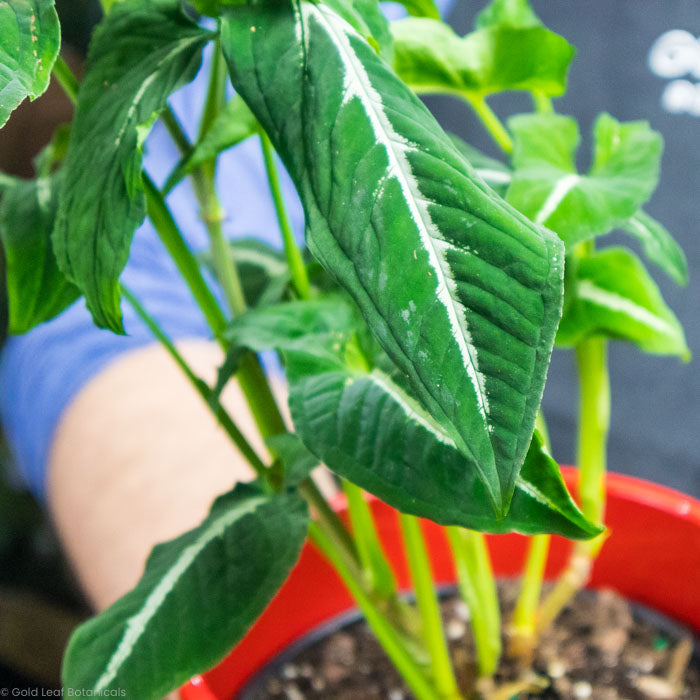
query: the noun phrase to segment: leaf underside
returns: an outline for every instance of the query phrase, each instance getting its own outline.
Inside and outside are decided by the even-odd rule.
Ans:
[[[562,287],[562,245],[555,236],[536,227],[509,207],[486,186],[422,104],[350,25],[326,7],[302,2],[298,4],[248,5],[229,10],[222,24],[222,42],[234,86],[267,131],[295,181],[305,207],[308,245],[317,258],[353,296],[377,339],[410,382],[419,399],[476,467],[496,512],[505,513],[531,436],[560,311]]]

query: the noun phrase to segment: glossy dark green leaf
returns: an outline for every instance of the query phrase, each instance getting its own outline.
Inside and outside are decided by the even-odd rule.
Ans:
[[[71,639],[66,654],[63,671],[63,687],[101,695],[123,691],[126,697],[146,700],[160,698],[218,662],[241,638],[267,605],[285,579],[297,559],[306,534],[308,514],[305,502],[296,493],[267,495],[255,484],[239,484],[233,491],[218,498],[201,525],[172,541],[155,547],[137,586],[108,609],[79,627]]]
[[[221,153],[257,133],[257,121],[240,97],[236,96],[228,102],[203,136],[194,147],[191,154],[181,160],[168,178],[163,188],[164,192],[168,192],[184,178],[202,164],[215,158]]]
[[[501,196],[505,196],[512,178],[512,174],[510,168],[502,162],[483,153],[456,135],[450,134],[451,138],[458,149],[471,164],[474,168],[477,174],[493,189]]]
[[[399,76],[419,93],[450,93],[471,98],[481,98],[494,93],[512,90],[528,90],[551,96],[562,95],[566,88],[568,66],[574,54],[574,49],[565,39],[543,27],[537,26],[518,27],[507,25],[490,26],[460,37],[447,25],[440,21],[420,18],[410,18],[392,23],[394,39],[394,65]]]
[[[60,27],[53,0],[11,0],[0,3],[0,128],[6,123],[13,110],[28,96],[32,100],[44,93],[49,84],[53,65],[58,55],[60,44]]]
[[[78,298],[79,290],[69,282],[58,268],[53,251],[50,237],[57,210],[57,191],[60,186],[61,173],[51,176],[29,181],[17,181],[5,190],[0,200],[0,235],[6,256],[6,276],[9,310],[9,332],[15,334],[27,332],[33,327],[54,317]]]
[[[689,354],[683,330],[677,318],[664,302],[657,286],[635,254],[623,248],[609,248],[580,259],[576,265],[576,276],[571,285],[571,298],[567,303],[557,336],[557,345],[572,346],[589,336],[603,336],[629,341],[648,353],[678,355],[687,359]]]
[[[621,224],[622,229],[634,236],[640,241],[645,256],[664,270],[678,285],[685,285],[688,280],[688,270],[687,261],[683,250],[664,226],[641,210]]]
[[[289,403],[296,430],[307,449],[336,473],[371,492],[398,509],[443,523],[491,532],[555,532],[573,537],[590,537],[599,531],[581,515],[569,496],[555,463],[544,452],[539,441],[532,444],[518,479],[508,515],[502,520],[494,515],[476,465],[457,450],[450,436],[397,380],[394,367],[384,365],[395,377],[357,358],[356,337],[362,333],[345,302],[319,302],[308,304],[289,303],[248,313],[233,322],[237,339],[257,351],[273,349],[284,351],[290,388]],[[297,436],[276,436],[273,448],[287,463],[305,462],[307,470],[316,465],[294,440]],[[303,327],[309,329],[302,343],[298,342]]]
[[[346,21],[324,5],[297,4],[250,5],[229,11],[222,24],[222,43],[234,85],[272,138],[299,190],[306,212],[308,244],[313,254],[354,298],[379,342],[409,379],[421,402],[476,464],[496,512],[505,513],[530,440],[560,309],[562,290],[562,246],[555,236],[529,223],[486,187],[425,107]]]
[[[312,373],[307,357],[297,369],[297,356],[290,355],[290,407],[296,430],[309,449],[332,470],[402,511],[424,517],[445,525],[456,525],[487,532],[557,533],[571,538],[587,538],[599,533],[599,529],[586,520],[572,501],[561,479],[557,465],[534,443],[516,482],[509,512],[502,520],[495,517],[482,481],[474,464],[455,448],[454,442],[419,404],[387,375],[377,370],[363,374],[341,370]]]
[[[590,172],[584,176],[576,171],[575,158],[580,138],[577,124],[573,118],[559,115],[532,115],[515,116],[508,121],[515,143],[513,158],[514,174],[506,199],[536,223],[544,225],[558,233],[568,247],[580,242],[609,232],[637,213],[656,187],[663,143],[660,135],[642,121],[621,123],[606,114],[599,115],[594,127],[594,159]]]
[[[200,64],[202,49],[211,36],[183,15],[179,0],[123,0],[115,5],[96,30],[91,43],[85,78],[81,88],[64,168],[65,176],[54,234],[54,247],[60,268],[83,292],[97,325],[123,333],[118,279],[127,261],[134,231],[144,218],[145,208],[141,176],[142,144],[155,117],[165,106],[169,95],[194,77]]]
[[[266,445],[282,460],[284,467],[284,482],[289,488],[297,485],[310,475],[311,471],[320,464],[320,460],[306,448],[298,435],[291,433],[286,433],[270,437],[266,441]]]
[[[528,0],[492,0],[492,2],[483,10],[478,15],[476,19],[476,27],[480,29],[492,26],[497,26],[502,25],[516,27],[532,27],[541,26],[541,22],[531,7]]]

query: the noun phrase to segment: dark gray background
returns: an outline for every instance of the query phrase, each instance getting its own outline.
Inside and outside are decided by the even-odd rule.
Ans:
[[[660,186],[645,209],[668,228],[685,249],[690,269],[690,283],[684,288],[677,287],[658,268],[650,267],[665,297],[682,322],[694,360],[686,365],[676,359],[644,355],[633,346],[619,342],[611,342],[612,412],[609,465],[612,470],[633,474],[700,496],[700,142],[700,116],[667,113],[661,106],[661,96],[668,81],[653,74],[647,63],[649,52],[657,38],[670,29],[681,29],[700,36],[700,1],[692,0],[532,0],[533,7],[545,24],[568,39],[579,50],[571,69],[568,95],[554,102],[557,112],[574,115],[579,121],[583,137],[579,167],[587,169],[590,161],[590,130],[596,115],[605,110],[620,120],[646,119],[665,137],[665,148]],[[555,456],[566,464],[574,462],[577,389],[572,352],[555,351],[544,400],[544,410],[549,424]],[[446,127],[495,156],[499,152],[466,105],[448,98],[429,98],[430,105]],[[460,34],[468,32],[484,2],[460,2],[451,14],[450,21]],[[494,97],[489,103],[502,115],[530,110],[530,100],[524,94]],[[601,246],[629,239],[614,234],[598,241]],[[696,67],[700,77],[700,50]],[[684,77],[692,82],[699,83],[700,78]]]

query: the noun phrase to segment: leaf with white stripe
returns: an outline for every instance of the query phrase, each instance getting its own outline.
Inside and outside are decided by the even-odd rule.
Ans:
[[[313,254],[353,296],[375,336],[410,381],[421,402],[477,467],[496,512],[505,513],[530,440],[559,316],[562,293],[562,246],[556,237],[525,220],[486,186],[425,107],[349,24],[323,4],[254,3],[229,10],[222,24],[222,40],[234,86],[272,138],[300,192],[307,219],[307,242]]]
[[[141,172],[142,144],[155,117],[165,107],[168,96],[193,78],[199,68],[202,49],[212,35],[195,24],[184,15],[179,0],[123,0],[114,6],[96,29],[91,42],[85,78],[81,87],[64,168],[65,176],[53,238],[57,260],[63,272],[83,293],[97,325],[123,333],[120,304],[119,277],[127,261],[134,230],[144,220],[145,210]]]
[[[599,115],[594,127],[594,155],[593,164],[588,174],[578,174],[575,161],[580,136],[577,123],[573,118],[559,115],[527,114],[514,117],[508,121],[515,143],[513,158],[514,174],[506,199],[536,223],[544,225],[558,233],[568,247],[611,231],[633,216],[650,196],[657,184],[663,142],[661,136],[642,121],[621,123],[606,114]]]
[[[517,90],[528,90],[551,96],[559,96],[566,91],[568,67],[576,51],[565,39],[542,26],[530,26],[518,27],[507,24],[487,26],[461,37],[454,32],[450,26],[438,20],[423,18],[409,18],[392,23],[391,27],[394,40],[394,67],[400,77],[418,93],[448,93],[472,99],[479,99],[498,92]]]
[[[679,285],[685,285],[688,280],[688,267],[684,251],[664,226],[640,209],[636,214],[621,224],[622,229],[637,238],[647,259],[659,266]]]
[[[290,364],[290,408],[296,431],[309,449],[332,470],[403,512],[425,517],[443,525],[456,525],[486,532],[556,533],[570,538],[585,539],[598,534],[601,530],[587,520],[572,501],[563,482],[557,464],[541,449],[541,443],[534,441],[516,482],[509,512],[503,519],[495,517],[476,466],[457,449],[450,437],[420,404],[387,375],[378,370],[366,373],[341,370],[312,373],[309,358],[297,358],[293,353],[288,355]]]
[[[58,55],[61,40],[59,22],[53,0],[13,0],[0,2],[0,128],[6,123],[13,110],[27,97],[33,100],[45,92],[49,84],[53,65]]]
[[[564,347],[574,346],[588,336],[603,336],[635,343],[646,352],[657,354],[676,355],[688,360],[689,354],[683,330],[677,318],[665,303],[657,286],[637,256],[623,248],[608,248],[583,258],[576,263],[575,278],[570,285],[571,297],[567,302],[557,336],[557,344]]]
[[[172,541],[155,547],[137,586],[108,609],[79,627],[71,639],[65,657],[63,671],[63,687],[97,695],[124,691],[126,697],[142,700],[161,698],[187,681],[191,676],[209,669],[228,653],[262,612],[286,578],[297,559],[306,534],[308,514],[305,502],[295,493],[267,495],[255,484],[238,484],[234,490],[218,498],[201,525]]]
[[[284,353],[289,383],[289,404],[297,433],[310,452],[334,471],[402,511],[443,523],[491,532],[553,532],[576,538],[592,537],[599,530],[585,519],[571,500],[555,462],[544,453],[540,442],[534,439],[517,481],[509,513],[503,520],[495,516],[476,465],[457,450],[450,436],[397,379],[389,359],[372,357],[365,350],[358,362],[357,338],[364,336],[346,303],[341,300],[286,304],[255,310],[232,321],[228,337],[256,351],[276,349]],[[279,436],[290,442],[294,456],[299,450],[292,436]],[[300,457],[309,467],[315,465],[303,452]],[[378,359],[386,371],[368,366]],[[286,463],[288,481],[290,464]]]

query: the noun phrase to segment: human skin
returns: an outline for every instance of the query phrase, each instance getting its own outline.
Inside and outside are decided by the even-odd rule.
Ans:
[[[65,409],[53,440],[48,467],[48,503],[66,553],[92,605],[103,610],[137,583],[152,545],[174,538],[202,521],[215,497],[231,488],[235,482],[252,479],[252,471],[213,418],[207,407],[163,349],[155,345],[123,354],[88,383]],[[177,345],[191,366],[206,381],[213,382],[222,351],[209,341],[191,340]],[[230,381],[221,399],[246,437],[260,453],[266,453],[239,387]],[[322,489],[331,494],[333,486],[327,473],[317,473],[316,478]],[[286,405],[282,381],[273,384],[281,405]]]

